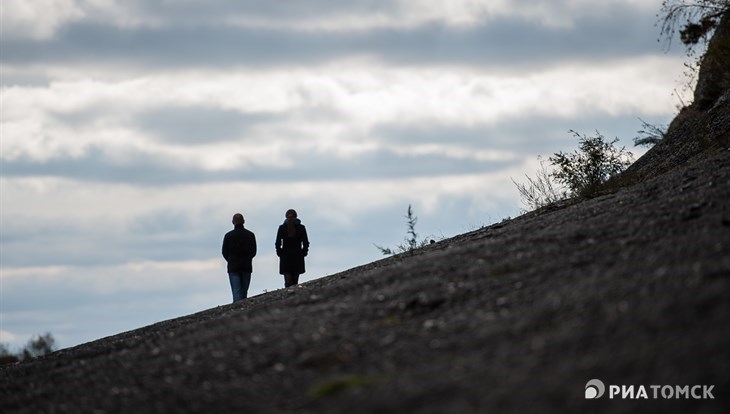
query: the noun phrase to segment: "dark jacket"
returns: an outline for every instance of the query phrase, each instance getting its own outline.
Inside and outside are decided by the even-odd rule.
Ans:
[[[241,225],[236,225],[234,229],[227,233],[224,237],[222,248],[222,255],[228,263],[227,268],[228,273],[252,273],[252,260],[255,256],[257,252],[256,242],[254,233],[246,229]]]
[[[305,273],[305,264],[304,257],[307,256],[309,248],[309,242],[305,226],[301,224],[300,220],[295,219],[295,233],[293,237],[289,237],[288,232],[288,228],[286,220],[278,229],[275,243],[277,255],[280,258],[279,269],[280,274],[290,273],[295,274],[301,274]]]

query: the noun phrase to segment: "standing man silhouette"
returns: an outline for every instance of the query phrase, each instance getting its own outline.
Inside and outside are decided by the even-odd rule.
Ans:
[[[232,222],[234,229],[225,234],[222,247],[222,254],[227,263],[227,271],[229,275],[230,284],[232,292],[233,302],[245,299],[250,285],[252,270],[252,260],[255,256],[257,252],[256,242],[254,233],[244,228],[245,221],[242,214],[237,213],[232,217]]]

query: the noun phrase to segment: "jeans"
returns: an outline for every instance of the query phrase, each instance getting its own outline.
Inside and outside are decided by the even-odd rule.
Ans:
[[[251,273],[229,273],[229,277],[232,293],[234,303],[247,297],[247,292],[250,285],[251,277]]]

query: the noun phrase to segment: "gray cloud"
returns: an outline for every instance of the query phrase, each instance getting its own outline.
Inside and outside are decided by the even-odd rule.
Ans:
[[[110,262],[124,263],[124,257],[118,240],[119,234],[111,236],[112,232],[104,231],[101,223],[77,222],[49,218],[44,216],[36,217],[15,214],[4,216],[2,245],[4,266],[39,266],[79,264],[84,265],[95,265]]]
[[[167,142],[186,145],[207,144],[214,142],[238,139],[253,127],[264,122],[272,120],[273,115],[261,114],[243,113],[236,111],[202,107],[165,107],[142,113],[136,119],[139,128]]]
[[[330,19],[342,16],[349,16],[361,14],[384,13],[391,13],[396,10],[398,3],[393,1],[371,0],[353,0],[346,2],[339,0],[300,0],[293,2],[286,2],[262,0],[210,0],[198,2],[172,2],[143,0],[128,2],[127,6],[136,9],[136,14],[159,16],[170,22],[181,22],[196,23],[219,22],[224,18],[234,16],[279,21],[300,21],[314,18],[319,19],[325,18]]]
[[[205,181],[198,175],[199,171],[193,171],[189,168],[164,157],[137,151],[128,151],[124,157],[124,161],[120,161],[121,153],[112,158],[104,149],[97,147],[92,147],[82,157],[74,158],[65,156],[55,158],[45,161],[38,161],[21,158],[14,160],[4,161],[4,173],[8,176],[62,177],[85,181],[119,183],[134,183],[142,185],[159,185],[163,184],[196,183]]]
[[[160,28],[122,28],[97,24],[75,23],[64,27],[50,41],[16,40],[2,40],[3,58],[8,64],[79,64],[93,61],[110,65],[175,68],[181,66],[192,67],[306,65],[327,62],[349,56],[371,56],[386,61],[402,64],[449,64],[486,66],[499,68],[518,65],[532,67],[579,59],[607,60],[650,53],[659,53],[653,21],[628,9],[617,8],[610,16],[592,16],[579,20],[571,29],[543,27],[526,21],[506,18],[478,26],[459,28],[436,24],[428,24],[409,29],[386,29],[337,33],[309,30],[257,29],[210,25],[167,26]]]
[[[121,113],[118,108],[98,106],[67,112],[54,112],[50,114],[62,124],[72,129],[98,128],[97,122],[110,118],[120,120],[164,143],[188,146],[208,144],[227,141],[241,141],[249,131],[255,127],[286,119],[290,115],[244,112],[215,108],[207,106],[167,106],[136,112]]]
[[[154,235],[170,233],[178,233],[182,230],[188,230],[190,226],[186,215],[182,210],[174,211],[163,210],[165,211],[158,211],[150,212],[142,216],[134,218],[129,225],[129,230],[134,233],[140,235]]]
[[[286,168],[270,166],[263,160],[256,166],[248,166],[226,171],[209,171],[175,163],[173,159],[137,152],[129,152],[121,162],[117,153],[113,158],[100,148],[92,148],[84,156],[77,158],[56,158],[43,162],[24,159],[4,161],[4,174],[9,177],[18,176],[48,176],[63,177],[81,181],[128,183],[143,186],[185,185],[210,182],[295,181],[323,181],[358,179],[387,179],[424,176],[454,175],[493,171],[508,167],[514,161],[485,163],[477,160],[451,158],[441,155],[407,156],[399,155],[387,150],[380,150],[359,155],[352,158],[342,159],[326,153],[302,153],[289,155],[294,162],[294,167]]]
[[[60,220],[47,217],[32,217],[20,214],[4,217],[2,245],[4,266],[14,267],[39,266],[87,266],[114,265],[146,260],[175,261],[183,257],[187,260],[206,260],[218,253],[220,235],[213,229],[195,226],[189,213],[180,208],[161,211],[153,211],[130,217],[124,222],[107,223],[104,217]],[[106,198],[115,198],[112,189]],[[127,201],[119,199],[120,205]]]
[[[329,157],[325,154],[315,154],[305,159],[305,164],[300,166],[305,179],[331,180],[335,177],[343,180],[352,179],[388,179],[408,177],[431,176],[445,176],[476,173],[495,172],[513,165],[515,161],[485,162],[472,159],[457,159],[438,154],[419,155],[409,156],[399,155],[386,150],[378,150],[346,160]]]
[[[139,261],[178,261],[183,257],[187,260],[203,260],[216,257],[219,252],[222,235],[214,231],[216,227],[197,226],[189,214],[180,209],[175,209],[155,211],[131,218],[129,224],[125,227],[127,233],[120,243],[120,250],[125,252],[125,261],[120,263]],[[115,257],[110,257],[111,264],[115,264]]]
[[[567,132],[572,129],[585,134],[592,134],[597,130],[608,137],[618,137],[621,145],[631,146],[637,130],[641,128],[641,122],[635,116],[598,116],[574,118],[540,117],[525,117],[522,122],[511,119],[493,124],[461,125],[446,125],[435,123],[428,123],[415,125],[393,124],[380,124],[371,133],[374,139],[378,139],[382,142],[401,145],[418,144],[442,144],[447,143],[471,150],[488,149],[511,151],[524,156],[539,154],[548,156],[575,144],[575,138]]]
[[[487,163],[473,159],[457,159],[442,155],[400,155],[386,149],[360,154],[345,160],[329,153],[318,152],[292,153],[287,156],[294,166],[286,168],[259,160],[254,164],[242,161],[240,167],[222,171],[211,171],[182,163],[170,156],[148,153],[133,149],[124,149],[125,153],[110,154],[108,149],[97,146],[91,148],[81,157],[58,157],[45,161],[26,159],[4,160],[3,174],[9,177],[48,176],[63,177],[81,181],[127,183],[144,186],[186,185],[213,182],[322,181],[360,179],[390,179],[394,178],[494,172],[512,165],[514,161],[492,162]],[[533,117],[527,122],[504,121],[496,124],[470,125],[447,125],[435,123],[379,125],[367,134],[369,141],[401,147],[418,144],[444,144],[468,150],[499,150],[513,152],[517,157],[542,155],[546,157],[558,151],[574,148],[575,140],[568,130],[572,129],[584,134],[593,134],[596,129],[608,137],[620,137],[620,145],[632,147],[632,140],[642,123],[634,116],[593,116],[569,119],[545,117]],[[199,145],[229,139],[241,141],[246,129],[254,125],[265,125],[273,119],[268,115],[251,115],[208,109],[161,109],[143,116],[137,123],[143,128],[170,142],[180,145]],[[240,145],[256,145],[243,140]]]

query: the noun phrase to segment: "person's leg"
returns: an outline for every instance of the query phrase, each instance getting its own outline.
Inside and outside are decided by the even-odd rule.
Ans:
[[[291,278],[292,284],[293,285],[297,285],[299,282],[299,274],[292,274],[292,280]]]
[[[249,288],[252,274],[250,273],[242,273],[241,276],[241,299],[243,299],[247,298],[247,292]]]
[[[286,273],[284,274],[285,282],[285,288],[287,288],[294,285],[293,278],[291,273]]]
[[[242,292],[242,281],[241,274],[237,273],[229,273],[229,279],[231,287],[233,302],[243,299]]]

